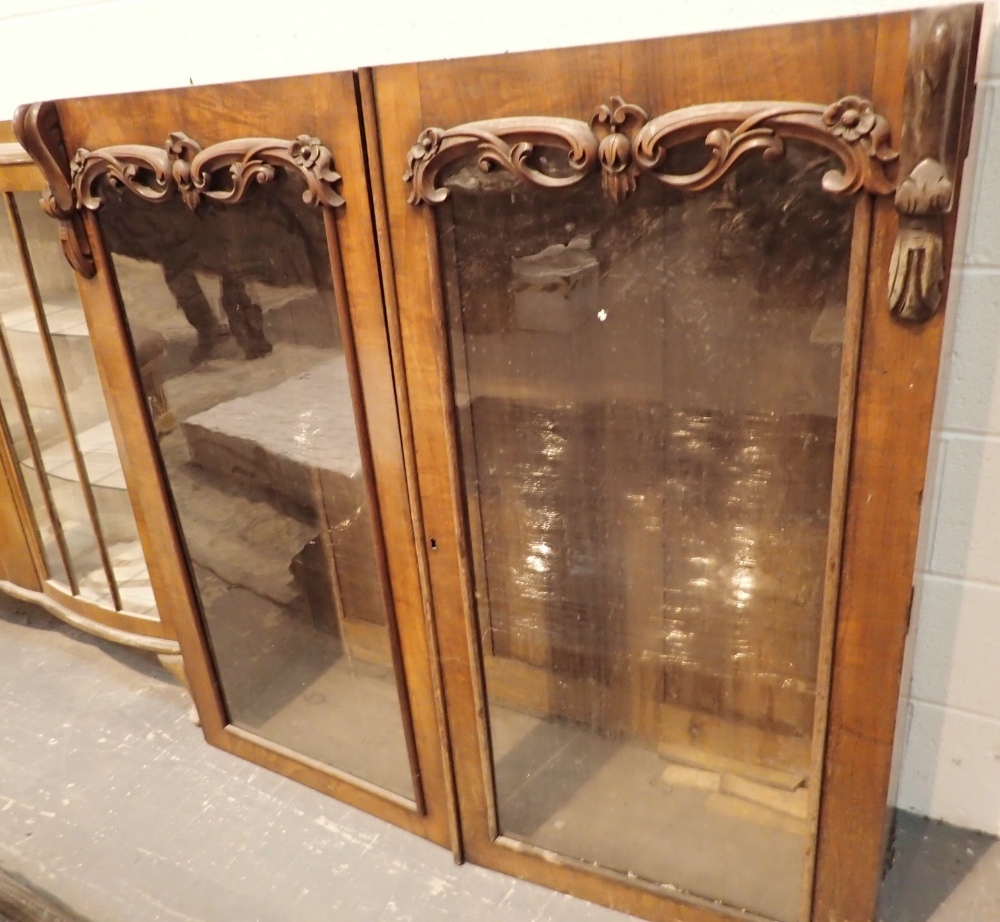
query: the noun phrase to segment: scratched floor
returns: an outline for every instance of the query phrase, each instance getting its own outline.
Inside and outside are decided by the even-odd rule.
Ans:
[[[474,922],[502,918],[514,922],[617,922],[626,916],[470,865],[456,867],[445,851],[308,789],[207,746],[189,718],[186,694],[138,655],[87,638],[33,608],[0,597],[0,867],[63,901],[92,922]],[[911,816],[902,825],[880,922],[992,922],[1000,917],[1000,847],[987,837],[932,825]]]

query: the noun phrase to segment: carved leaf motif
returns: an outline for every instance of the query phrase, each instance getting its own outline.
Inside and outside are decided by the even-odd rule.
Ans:
[[[926,158],[917,165],[900,185],[895,195],[895,206],[900,213],[910,215],[942,214],[950,209],[954,189],[953,184],[943,166],[937,161],[931,158]]]
[[[913,228],[902,228],[897,236],[890,263],[889,301],[891,312],[900,319],[911,321],[924,321],[933,315],[939,307],[941,298],[941,286],[944,279],[943,254],[943,242],[940,234],[932,230]]]
[[[636,176],[639,168],[634,161],[632,140],[635,134],[648,120],[648,114],[640,107],[626,103],[619,95],[610,99],[610,105],[601,105],[592,117],[590,124],[595,136],[599,138],[598,157],[602,173],[602,185],[605,192],[616,204],[621,204],[636,188]]]
[[[962,123],[971,101],[971,62],[969,48],[975,30],[976,14],[971,6],[914,14],[904,111],[903,160],[907,173],[896,192],[894,205],[900,216],[890,269],[889,301],[892,315],[903,321],[925,321],[940,307],[944,285],[945,215],[953,209],[954,180],[961,158]]]

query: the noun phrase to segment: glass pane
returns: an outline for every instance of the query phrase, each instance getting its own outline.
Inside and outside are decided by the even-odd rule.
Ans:
[[[74,276],[59,246],[57,225],[41,211],[36,193],[18,193],[14,196],[61,378],[73,433],[96,509],[96,516],[119,593],[123,611],[152,619],[158,615],[118,452],[98,374],[95,358]],[[82,499],[78,469],[70,442],[66,438],[43,450],[43,461],[53,490],[74,489]],[[75,562],[80,595],[109,607],[114,606],[103,564],[93,544],[88,560],[80,558]],[[10,323],[10,334],[37,334],[37,320],[32,313]]]
[[[351,386],[333,291],[321,211],[303,204],[296,177],[280,177],[236,207],[205,203],[192,213],[179,199],[157,206],[109,189],[100,218],[118,278],[133,344],[140,355],[153,342],[160,355],[158,376],[146,375],[143,382],[230,719],[237,726],[412,799],[413,786],[387,628],[390,615],[357,432]]]
[[[58,393],[50,373],[28,285],[20,259],[17,241],[11,222],[11,201],[5,197],[4,213],[0,222],[0,316],[5,356],[5,373],[0,381],[0,399],[12,438],[14,451],[39,533],[49,578],[69,591],[80,576],[99,564],[96,541],[78,481],[56,476],[65,459],[53,459],[53,454],[65,449],[67,436],[59,407]],[[59,538],[65,538],[65,551],[73,572],[69,575],[59,545]],[[49,230],[55,237],[58,229],[54,226]],[[39,211],[36,194],[34,206]]]
[[[14,457],[18,463],[30,505],[42,539],[41,543],[47,569],[52,578],[65,584],[67,577],[53,537],[53,527],[45,504],[40,481],[34,467],[23,462],[30,458],[31,446],[15,395],[15,386],[6,359],[0,377],[0,406],[11,438]],[[0,325],[6,338],[6,316],[30,305],[30,297],[24,277],[15,240],[5,208],[0,218]],[[5,350],[5,358],[9,358],[9,353]]]
[[[487,687],[499,828],[502,834],[637,878],[782,920],[797,919],[808,842],[807,807],[816,780],[809,775],[852,210],[822,193],[819,178],[830,165],[794,147],[780,165],[746,162],[732,181],[709,193],[685,198],[647,178],[621,207],[606,201],[597,178],[569,191],[540,190],[462,163],[448,176],[451,198],[436,210],[452,350],[465,498]],[[674,172],[690,171],[704,151],[677,151]]]

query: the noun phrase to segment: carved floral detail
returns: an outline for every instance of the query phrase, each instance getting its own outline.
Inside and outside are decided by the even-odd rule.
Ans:
[[[633,161],[632,146],[632,137],[648,120],[648,114],[640,107],[626,103],[619,95],[610,99],[610,105],[601,105],[591,118],[590,126],[595,136],[599,138],[598,157],[602,172],[602,185],[606,194],[618,205],[636,190],[637,164]]]
[[[301,135],[292,141],[267,138],[246,138],[227,141],[202,149],[199,144],[180,131],[170,135],[163,149],[140,145],[120,145],[93,151],[79,149],[71,162],[73,188],[80,207],[96,211],[102,204],[100,179],[105,176],[112,187],[123,187],[147,201],[162,202],[178,194],[189,208],[196,210],[204,199],[231,205],[242,201],[254,186],[275,181],[280,168],[291,169],[304,181],[303,201],[309,205],[335,207],[345,204],[334,185],[342,178],[334,169],[331,152],[314,136]]]
[[[869,138],[875,149],[881,148],[888,139],[889,129],[887,121],[876,113],[870,101],[858,96],[847,96],[827,108],[823,115],[823,122],[835,136],[843,137],[848,143],[855,143],[864,138]]]
[[[572,186],[600,168],[604,192],[618,204],[634,191],[639,177],[647,173],[662,183],[685,192],[701,191],[719,182],[745,155],[759,150],[767,161],[784,157],[786,141],[794,139],[821,147],[838,157],[842,169],[827,171],[821,184],[829,194],[848,195],[863,189],[874,194],[887,194],[896,188],[884,168],[899,156],[890,145],[889,123],[863,98],[850,95],[830,105],[778,102],[734,102],[689,107],[648,119],[646,111],[616,96],[596,110],[588,125],[574,120],[551,118],[508,118],[466,124],[451,129],[425,128],[408,154],[405,180],[411,184],[410,203],[440,203],[448,197],[448,189],[437,184],[442,167],[475,152],[484,172],[499,166],[523,180],[545,187]],[[689,174],[672,174],[666,170],[667,154],[673,147],[702,138],[709,153],[706,165]],[[555,147],[566,151],[568,169],[557,173],[537,157],[537,149]]]

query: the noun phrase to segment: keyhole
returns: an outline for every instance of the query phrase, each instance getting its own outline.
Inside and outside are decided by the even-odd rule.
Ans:
[[[436,539],[432,538],[431,538],[429,543],[430,545],[430,549],[432,550],[436,550],[437,548],[437,544]]]

